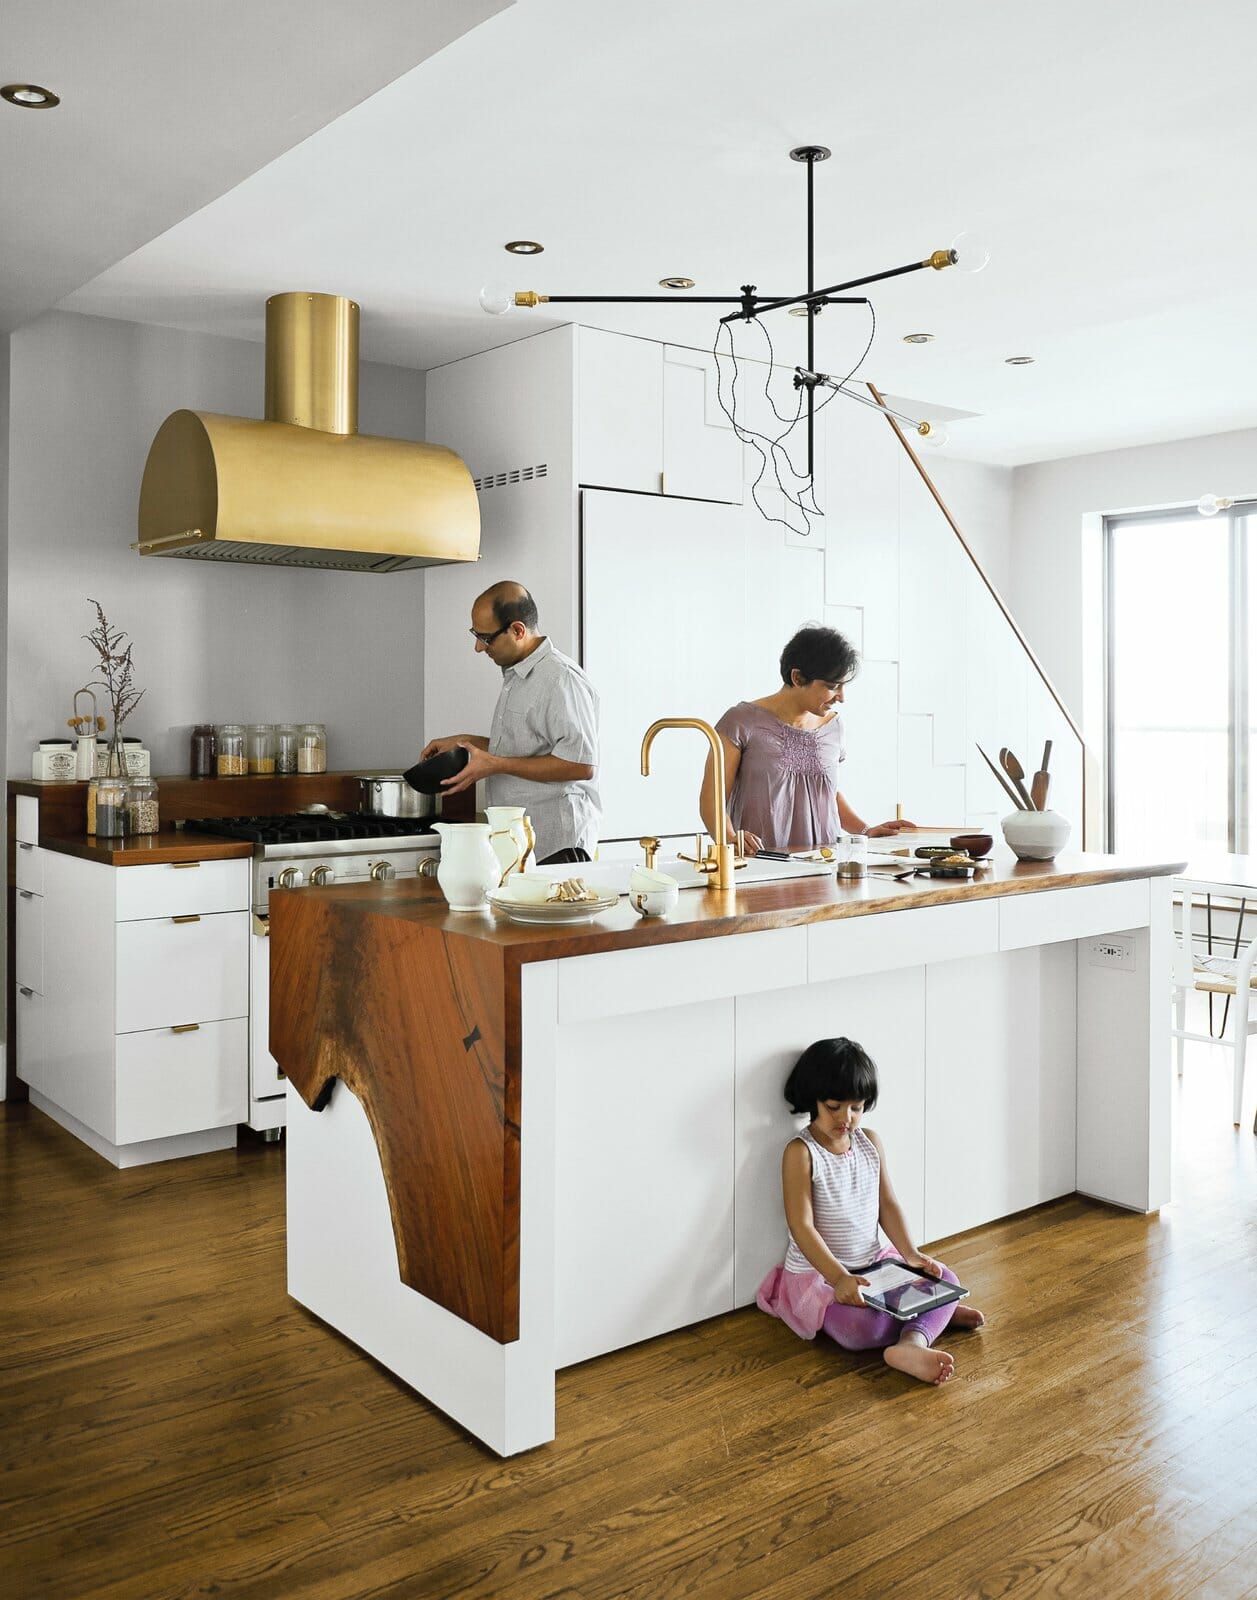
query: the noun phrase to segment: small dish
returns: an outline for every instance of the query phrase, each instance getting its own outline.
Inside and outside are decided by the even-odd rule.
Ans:
[[[558,925],[584,922],[615,907],[619,901],[619,895],[600,895],[596,900],[578,901],[550,901],[538,903],[519,902],[496,891],[488,896],[490,904],[516,922],[538,925]]]

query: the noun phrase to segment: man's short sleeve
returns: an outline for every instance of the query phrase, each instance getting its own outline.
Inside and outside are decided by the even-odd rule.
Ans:
[[[598,767],[598,698],[591,684],[581,673],[566,669],[557,674],[553,690],[548,699],[546,710],[547,732],[552,741],[550,753],[566,761]]]

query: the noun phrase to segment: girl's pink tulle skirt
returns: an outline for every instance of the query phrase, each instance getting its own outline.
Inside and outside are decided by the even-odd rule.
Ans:
[[[777,1265],[769,1272],[757,1291],[756,1302],[760,1309],[779,1318],[801,1338],[813,1340],[821,1329],[826,1312],[834,1302],[833,1289],[818,1272],[812,1269],[799,1273],[786,1271],[783,1265]],[[882,1248],[874,1259],[879,1259],[896,1254],[894,1248]]]

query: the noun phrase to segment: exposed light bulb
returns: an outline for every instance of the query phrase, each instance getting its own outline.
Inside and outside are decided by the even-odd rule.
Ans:
[[[483,311],[492,315],[501,315],[507,313],[515,303],[514,291],[499,282],[491,282],[484,285],[479,292],[479,303]]]
[[[952,264],[958,271],[975,274],[983,270],[991,258],[991,253],[985,237],[975,232],[963,231],[956,236],[951,243]]]
[[[947,430],[940,424],[922,420],[917,426],[917,434],[922,443],[933,448],[941,448],[949,442],[949,436]]]
[[[1218,497],[1212,494],[1206,494],[1199,499],[1197,503],[1198,513],[1203,516],[1214,516],[1221,510],[1230,509],[1234,503],[1233,499],[1224,497]]]

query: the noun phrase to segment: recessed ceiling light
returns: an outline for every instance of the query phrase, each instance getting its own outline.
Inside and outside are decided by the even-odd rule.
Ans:
[[[669,276],[658,280],[659,286],[668,289],[679,291],[691,289],[695,286],[695,280],[684,276]]]
[[[60,98],[48,89],[32,84],[14,83],[0,87],[0,97],[18,107],[28,109],[50,109],[60,104]]]
[[[519,255],[535,255],[543,252],[544,246],[536,241],[526,240],[514,240],[507,243],[504,247],[507,252]]]
[[[916,345],[922,345],[933,341],[935,337],[933,334],[926,332],[918,332],[903,336],[903,342]]]
[[[1024,355],[1005,358],[1005,364],[1012,366],[1027,366],[1035,363],[1035,358],[1031,356]]]

